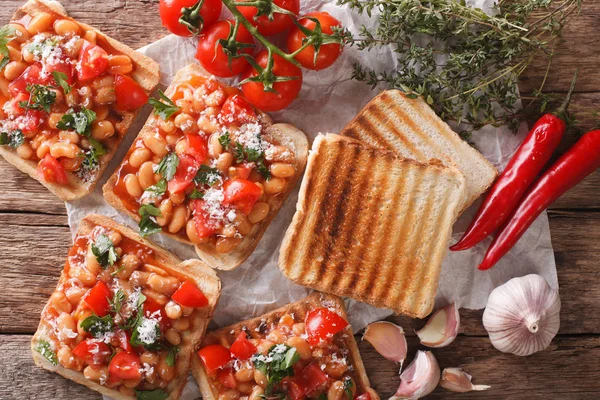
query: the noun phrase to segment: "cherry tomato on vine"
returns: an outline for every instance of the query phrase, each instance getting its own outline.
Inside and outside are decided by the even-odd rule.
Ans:
[[[182,16],[182,9],[186,8],[194,11],[192,8],[200,2],[197,0],[160,0],[159,8],[159,12],[162,23],[169,31],[178,36],[193,36],[194,34],[190,28],[179,21]],[[202,23],[202,27],[201,32],[218,20],[222,8],[222,4],[221,0],[204,0],[199,12],[199,17],[202,19],[186,18],[188,23],[197,28],[198,24]]]
[[[273,20],[269,20],[268,16],[262,15],[255,19],[254,18],[258,12],[258,8],[253,6],[237,6],[238,10],[254,25],[258,28],[259,33],[266,36],[274,35],[285,31],[293,25],[292,16],[281,13],[273,13]],[[291,12],[297,15],[300,10],[300,5],[299,0],[273,0],[273,4]]]
[[[241,88],[246,99],[254,106],[263,111],[277,111],[286,108],[299,94],[302,84],[302,72],[300,68],[276,54],[274,54],[274,66],[272,71],[276,76],[285,77],[297,77],[297,79],[273,83],[273,89],[277,92],[265,92],[263,83],[257,82],[247,82],[243,84]],[[268,54],[266,50],[262,50],[256,58],[257,64],[265,68],[268,60]],[[251,67],[243,74],[243,79],[258,75],[257,71]]]
[[[234,25],[234,22],[229,20],[220,20],[209,27],[200,37],[197,49],[196,58],[208,72],[219,77],[231,77],[239,74],[247,68],[248,64],[247,60],[243,57],[233,58],[230,66],[228,56],[224,53],[222,45],[218,43],[220,39],[226,39]],[[253,37],[247,29],[240,25],[236,35],[236,40],[241,43],[254,44]],[[253,47],[241,49],[243,53],[252,54]]]
[[[296,55],[295,57],[302,66],[308,69],[319,70],[327,68],[335,62],[342,52],[342,48],[340,44],[332,43],[321,45],[315,63],[315,50],[314,46],[309,46]],[[323,34],[333,34],[333,27],[341,27],[341,23],[336,19],[326,12],[312,12],[301,18],[298,22],[304,27],[314,31],[316,23],[307,17],[313,18],[318,20],[321,26]],[[299,30],[298,27],[294,27],[287,37],[287,46],[290,52],[294,52],[302,47],[306,35]]]

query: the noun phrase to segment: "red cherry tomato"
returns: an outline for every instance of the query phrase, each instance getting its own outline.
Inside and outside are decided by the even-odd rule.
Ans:
[[[98,281],[93,288],[92,288],[84,299],[87,304],[92,310],[95,314],[101,317],[107,315],[110,309],[109,301],[112,296],[111,291],[103,281]]]
[[[371,400],[371,398],[370,393],[366,392],[360,395],[356,395],[354,398],[354,400]]]
[[[274,83],[273,88],[276,92],[265,92],[263,83],[256,82],[247,82],[242,85],[243,94],[250,103],[262,111],[278,111],[287,107],[297,96],[300,91],[302,84],[302,72],[300,68],[276,54],[274,54],[274,62],[273,73],[278,76],[289,77],[297,77],[298,79]],[[262,51],[256,58],[257,63],[263,68],[267,65],[268,56],[266,51]],[[251,68],[243,75],[243,79],[257,75],[255,68]]]
[[[218,118],[221,123],[227,126],[232,124],[239,125],[256,122],[257,121],[257,117],[253,107],[239,94],[235,94],[228,97],[222,107]]]
[[[159,7],[159,12],[163,27],[165,27],[173,34],[186,37],[193,36],[193,34],[188,27],[179,21],[182,15],[182,8],[190,8],[195,6],[199,0],[160,0]],[[201,32],[214,23],[218,18],[221,12],[222,6],[221,0],[204,0],[200,10],[200,15],[202,19],[203,28]]]
[[[178,193],[184,191],[189,186],[190,186],[199,168],[199,164],[197,160],[191,156],[184,154],[179,154],[179,163],[177,167],[176,172],[172,179],[168,183],[168,189],[170,193]]]
[[[116,331],[115,336],[118,338],[119,342],[119,347],[127,352],[132,352],[133,348],[130,342],[131,335],[126,331],[120,330],[120,329]]]
[[[38,164],[37,168],[38,174],[45,182],[51,183],[55,183],[59,184],[64,185],[68,184],[67,176],[64,169],[57,160],[48,153]]]
[[[79,80],[88,80],[99,76],[107,70],[108,66],[108,54],[104,49],[85,40],[79,55],[77,72]]]
[[[204,208],[205,203],[204,200],[192,200],[190,204],[193,210],[193,218],[197,234],[201,238],[211,237],[210,236],[215,233],[218,227],[211,221],[209,216]]]
[[[181,284],[181,285],[175,292],[172,296],[172,300],[185,307],[203,307],[208,305],[208,300],[202,291],[195,285],[190,282],[186,281]]]
[[[308,335],[308,340],[311,345],[315,345],[322,341],[330,338],[337,333],[342,331],[348,325],[347,321],[335,312],[323,307],[312,310],[307,314],[305,321],[306,332]]]
[[[86,339],[77,345],[72,351],[74,355],[88,364],[93,368],[97,368],[105,364],[109,359],[112,353],[112,352],[109,346],[103,342],[100,342],[96,339]]]
[[[45,83],[45,79],[41,75],[41,68],[39,64],[33,64],[26,69],[21,75],[9,84],[8,89],[10,93],[13,97],[17,97],[21,93],[29,94],[26,89],[28,84],[41,84]]]
[[[149,319],[152,315],[156,315],[158,311],[160,319],[159,326],[160,324],[160,330],[163,331],[167,328],[171,326],[171,319],[168,318],[164,309],[159,303],[147,297],[143,304],[144,314]]]
[[[292,400],[300,400],[305,399],[306,395],[305,394],[304,389],[301,384],[293,380],[291,380],[288,385],[288,393],[291,399]]]
[[[302,66],[308,69],[319,70],[327,68],[335,62],[342,52],[342,48],[340,44],[330,43],[321,46],[315,63],[315,51],[314,46],[309,46],[295,56]],[[323,33],[328,34],[333,34],[332,27],[336,26],[341,27],[341,23],[329,14],[325,12],[313,12],[300,19],[299,22],[302,26],[310,30],[314,30],[316,23],[306,17],[316,18],[320,23]],[[294,52],[301,47],[306,36],[298,27],[294,27],[287,37],[287,46],[290,52]]]
[[[219,344],[215,344],[213,345],[209,345],[205,347],[198,351],[198,355],[201,359],[208,373],[213,373],[223,366],[227,364],[232,358],[229,349]]]
[[[328,377],[327,373],[322,370],[319,365],[313,363],[305,367],[301,374],[301,382],[303,382],[303,389],[305,394],[309,396],[314,392],[322,388],[328,381]]]
[[[44,68],[46,72],[50,75],[49,78],[53,86],[58,87],[59,86],[52,75],[53,72],[58,72],[62,73],[66,76],[66,80],[69,85],[72,85],[74,82],[74,75],[75,75],[73,67],[71,63],[65,59],[60,59],[53,62],[46,63]]]
[[[234,23],[229,20],[220,20],[209,27],[200,37],[197,49],[196,58],[208,72],[219,77],[231,77],[240,74],[248,66],[248,62],[244,57],[240,57],[232,59],[230,64],[227,56],[224,52],[219,40],[227,38]],[[253,36],[249,33],[247,29],[240,25],[236,37],[236,41],[253,45]],[[242,49],[242,53],[252,54],[253,48]]]
[[[254,167],[255,166],[251,163],[244,162],[236,167],[237,169],[238,176],[243,179],[248,179],[249,176]]]
[[[222,385],[228,388],[235,389],[237,386],[237,381],[236,381],[234,372],[232,368],[225,368],[227,369],[219,370],[217,373],[217,378]]]
[[[225,205],[230,205],[241,211],[243,213],[247,215],[251,212],[254,205],[258,200],[262,194],[260,188],[252,182],[248,180],[239,178],[229,179],[224,183],[223,188],[224,199],[222,203]]]
[[[141,363],[140,359],[135,353],[121,352],[113,357],[109,365],[109,376],[114,379],[133,380],[142,378],[140,369]]]
[[[259,33],[266,36],[274,35],[285,31],[293,25],[292,16],[281,13],[273,13],[273,20],[269,20],[268,16],[264,15],[254,19],[258,11],[257,7],[251,6],[237,6],[238,9],[252,24],[258,28]],[[274,0],[272,3],[295,14],[298,14],[300,10],[300,5],[299,0]]]
[[[206,160],[208,152],[208,146],[207,139],[197,134],[186,134],[187,148],[185,153],[193,157],[200,164]]]
[[[42,110],[27,110],[19,122],[19,126],[20,126],[23,133],[29,133],[36,132],[39,128],[43,119],[47,114]]]
[[[240,360],[246,360],[253,356],[257,351],[257,347],[248,340],[245,332],[241,332],[231,346],[230,351],[233,356]]]
[[[134,80],[127,76],[116,74],[114,78],[114,87],[116,98],[116,104],[119,109],[127,111],[135,110],[141,107],[147,103],[149,96],[141,86]]]

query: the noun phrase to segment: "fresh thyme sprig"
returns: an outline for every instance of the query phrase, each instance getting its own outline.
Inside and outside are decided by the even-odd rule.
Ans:
[[[521,74],[534,59],[541,57],[550,60],[553,54],[553,42],[560,34],[569,17],[580,11],[581,0],[532,0],[500,1],[494,10],[496,15],[488,15],[482,10],[468,6],[464,1],[446,0],[337,0],[341,4],[347,4],[359,13],[370,15],[375,9],[380,11],[377,28],[369,31],[364,25],[352,43],[366,52],[376,47],[392,45],[397,61],[395,70],[377,71],[356,64],[353,77],[374,86],[380,84],[403,91],[412,97],[422,96],[443,120],[455,122],[466,134],[487,125],[518,128],[522,114],[517,107],[519,96],[516,85]]]

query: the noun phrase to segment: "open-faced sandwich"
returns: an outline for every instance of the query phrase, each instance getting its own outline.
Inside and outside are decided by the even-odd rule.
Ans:
[[[239,266],[252,252],[304,169],[309,145],[304,133],[288,124],[273,124],[269,117],[247,103],[238,90],[224,85],[206,74],[199,65],[189,65],[178,72],[170,86],[159,100],[152,100],[155,110],[136,139],[123,162],[104,187],[104,196],[113,207],[125,211],[138,222],[143,235],[160,231],[178,240],[195,246],[199,257],[213,268],[229,270]]]
[[[143,239],[133,231],[103,216],[89,216],[83,220],[71,248],[57,287],[42,312],[40,324],[32,340],[33,360],[40,366],[115,399],[156,398],[178,399],[187,379],[194,349],[201,341],[220,295],[220,281],[213,270],[198,260],[182,262],[173,255]]]
[[[339,297],[316,292],[302,300],[256,318],[208,333],[194,357],[192,372],[199,385],[202,396],[205,400],[228,399],[316,399],[325,398],[329,400],[375,400],[380,398],[371,387],[349,324],[343,302]]]
[[[8,42],[0,53],[0,155],[16,167],[40,182],[62,200],[77,199],[92,191],[141,107],[147,102],[148,94],[157,85],[159,77],[158,65],[152,60],[94,29],[69,17],[59,3],[39,0],[30,0],[15,13],[11,22],[0,30],[1,42]]]

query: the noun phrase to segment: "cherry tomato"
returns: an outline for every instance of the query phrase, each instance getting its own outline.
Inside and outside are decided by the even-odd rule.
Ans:
[[[297,96],[300,91],[302,84],[302,72],[300,68],[276,54],[274,54],[274,62],[273,73],[278,76],[287,77],[297,77],[298,79],[274,83],[273,88],[276,92],[265,92],[263,83],[256,82],[247,82],[242,85],[243,94],[250,103],[262,111],[277,111],[286,108]],[[263,68],[267,65],[268,56],[266,51],[262,51],[256,58],[257,63]],[[243,79],[257,75],[255,68],[251,68],[243,75]]]
[[[41,75],[41,68],[39,64],[33,64],[26,69],[21,75],[9,84],[8,89],[10,93],[13,97],[17,97],[21,93],[29,94],[26,89],[28,84],[43,84],[45,80]]]
[[[143,304],[144,313],[145,317],[150,318],[158,312],[160,319],[159,326],[160,324],[160,330],[163,331],[167,328],[171,326],[171,319],[167,318],[166,312],[161,304],[147,297]]]
[[[114,87],[116,98],[116,104],[119,109],[127,111],[135,110],[141,107],[147,103],[149,96],[145,91],[136,81],[129,77],[118,74],[116,74],[114,78]]]
[[[239,125],[256,122],[257,121],[257,117],[253,107],[239,94],[228,96],[222,107],[218,118],[221,123],[227,126],[232,124]]]
[[[213,373],[223,366],[227,364],[232,358],[229,349],[219,344],[215,344],[213,345],[209,345],[205,347],[198,351],[198,355],[201,359],[205,367],[209,373]]]
[[[204,68],[210,73],[219,77],[231,77],[240,74],[248,65],[247,60],[243,57],[233,58],[230,65],[227,55],[224,52],[219,40],[227,38],[234,23],[229,20],[220,20],[209,27],[199,39],[196,56]],[[236,41],[253,45],[253,37],[241,24],[236,35]],[[246,48],[242,50],[243,53],[252,54],[254,48]]]
[[[197,233],[200,238],[204,238],[209,237],[216,232],[218,227],[211,221],[209,216],[204,208],[205,203],[204,200],[192,200],[190,204],[193,210],[193,218]]]
[[[306,396],[303,388],[301,384],[293,380],[291,380],[288,385],[288,393],[291,399],[292,400],[301,400],[305,398]]]
[[[248,340],[245,332],[241,332],[231,346],[230,351],[232,355],[238,359],[243,361],[248,359],[252,356],[257,352],[257,347]]]
[[[259,33],[266,36],[274,35],[285,31],[293,25],[292,16],[281,13],[273,13],[273,20],[269,20],[268,16],[262,15],[255,19],[256,14],[258,13],[257,7],[251,6],[237,6],[238,10],[254,25],[258,28]],[[274,0],[272,3],[295,14],[298,14],[300,10],[300,5],[299,0]]]
[[[360,395],[356,395],[354,398],[354,400],[371,400],[371,398],[370,393],[366,392]]]
[[[181,285],[175,292],[172,296],[172,300],[185,307],[203,307],[208,305],[208,300],[202,291],[195,285],[185,280]]]
[[[64,169],[56,159],[49,154],[47,154],[38,164],[37,168],[38,174],[45,182],[51,183],[55,183],[59,184],[64,185],[68,184],[67,176]]]
[[[199,164],[195,158],[186,154],[179,154],[179,163],[177,167],[176,172],[172,179],[168,183],[168,189],[170,193],[178,193],[184,191],[187,187],[191,185],[194,178],[199,168]]]
[[[114,379],[133,380],[142,378],[140,369],[141,363],[140,359],[135,353],[121,352],[115,355],[110,362],[109,367],[109,376]]]
[[[222,385],[228,388],[235,389],[237,386],[237,381],[236,381],[234,372],[232,368],[225,368],[227,369],[219,370],[217,373],[217,378]]]
[[[309,396],[314,392],[322,388],[328,381],[328,377],[327,373],[322,370],[318,364],[312,363],[305,367],[301,374],[301,381],[303,384],[304,393]]]
[[[248,179],[249,176],[251,172],[254,168],[254,166],[252,163],[244,162],[236,167],[237,169],[238,176],[243,179]]]
[[[160,0],[159,8],[159,12],[163,27],[166,27],[172,33],[179,36],[189,37],[194,35],[186,25],[182,24],[179,20],[182,15],[182,8],[190,8],[195,6],[200,1],[196,0]],[[201,32],[214,23],[218,19],[221,12],[222,6],[221,0],[204,0],[199,13],[203,24]]]
[[[335,62],[342,52],[342,48],[340,44],[332,43],[321,45],[315,63],[315,51],[314,46],[309,46],[295,56],[302,66],[308,69],[319,70],[327,68]],[[341,27],[341,23],[329,14],[325,12],[313,12],[300,19],[299,22],[302,26],[310,30],[314,30],[316,23],[307,17],[316,18],[320,23],[323,33],[328,34],[333,34],[332,27],[336,26]],[[306,36],[298,27],[294,27],[287,37],[287,46],[290,52],[294,52],[301,47]]]
[[[79,55],[77,72],[79,80],[88,80],[99,76],[107,70],[108,66],[108,54],[104,49],[85,40]]]
[[[112,296],[111,291],[103,281],[98,281],[88,294],[84,299],[87,304],[92,310],[95,314],[101,317],[107,315],[110,309],[109,301]]]
[[[29,133],[36,132],[41,124],[41,122],[45,115],[45,111],[41,110],[27,110],[19,122],[19,126],[20,126],[23,133]]]
[[[224,199],[222,203],[225,205],[230,205],[241,211],[243,213],[247,215],[251,212],[254,205],[257,202],[261,195],[261,189],[254,183],[248,180],[240,178],[234,178],[226,181],[223,186]]]
[[[72,85],[74,82],[74,70],[72,64],[64,58],[53,62],[49,62],[45,64],[45,70],[50,76],[49,78],[53,86],[58,87],[59,86],[52,75],[53,72],[58,72],[62,73],[66,76],[66,80],[69,85]]]
[[[97,368],[105,364],[109,359],[112,353],[112,352],[109,346],[103,342],[100,342],[96,339],[86,339],[77,345],[72,351],[74,355],[88,364],[93,368]]]
[[[330,338],[337,333],[341,331],[348,325],[347,321],[335,312],[323,307],[312,310],[308,313],[305,320],[306,332],[308,335],[308,340],[311,345],[315,345],[322,341]]]
[[[131,336],[127,331],[121,330],[120,329],[116,331],[115,335],[118,339],[119,343],[119,347],[127,352],[132,352],[133,348],[130,342]]]
[[[197,162],[201,164],[206,160],[208,153],[208,146],[207,139],[197,134],[186,134],[187,148],[185,153],[193,157]]]

